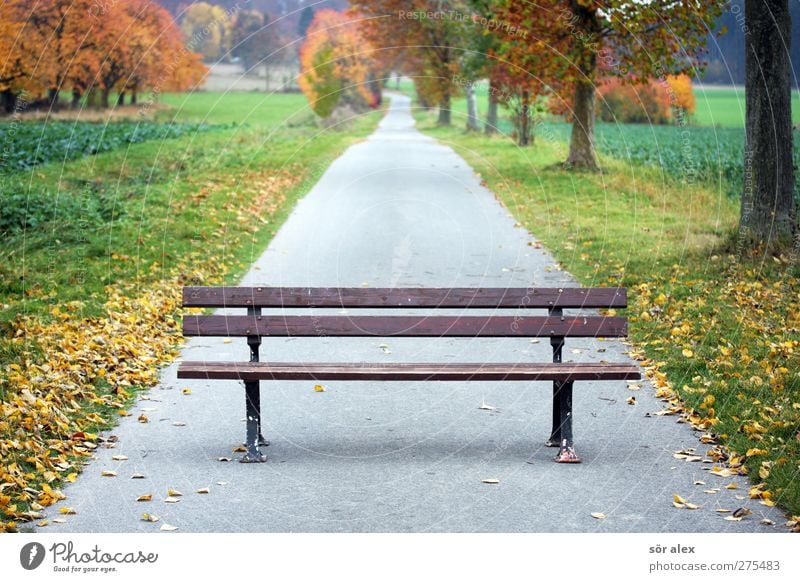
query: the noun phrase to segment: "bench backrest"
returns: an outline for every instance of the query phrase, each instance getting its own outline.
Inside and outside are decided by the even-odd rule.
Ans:
[[[435,337],[627,337],[626,317],[593,315],[563,316],[563,308],[622,308],[627,306],[627,290],[623,288],[306,288],[265,287],[184,287],[182,306],[208,308],[247,308],[247,315],[184,315],[183,332],[185,336],[265,337],[366,336]],[[391,315],[391,309],[492,309],[515,310],[548,309],[548,316],[514,315]],[[357,309],[361,308],[386,309],[381,315],[261,315],[261,308],[270,309],[335,308]]]

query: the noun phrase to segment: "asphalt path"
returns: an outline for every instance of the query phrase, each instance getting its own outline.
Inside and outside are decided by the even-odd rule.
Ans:
[[[577,382],[575,388],[575,438],[582,465],[553,464],[554,449],[543,447],[550,427],[551,387],[548,383],[496,382],[325,383],[325,392],[316,392],[311,382],[264,382],[262,392],[268,463],[240,464],[234,451],[244,438],[244,394],[239,382],[178,381],[175,364],[165,368],[162,380],[112,432],[118,439],[114,449],[101,449],[75,483],[66,487],[67,500],[48,509],[46,516],[67,521],[46,529],[65,532],[158,532],[165,522],[183,532],[759,532],[784,530],[758,523],[766,516],[781,525],[784,515],[747,498],[747,480],[711,474],[712,464],[675,459],[674,452],[694,448],[701,457],[709,448],[698,441],[696,432],[673,416],[656,416],[664,407],[647,381],[635,392],[624,382]],[[440,286],[444,287],[575,286],[575,282],[494,197],[464,160],[450,149],[414,129],[408,97],[396,95],[377,132],[339,157],[298,206],[241,283],[288,286]],[[418,339],[312,338],[263,340],[262,358],[278,361],[472,362],[549,361],[550,344],[522,339]],[[201,338],[187,342],[181,359],[244,360],[248,351],[243,341]],[[623,341],[568,341],[564,359],[578,361],[630,361]],[[736,523],[715,510],[749,507],[753,514]],[[700,507],[694,510],[672,506],[675,493]],[[176,502],[165,502],[169,488],[183,493]],[[140,520],[144,512],[160,516],[155,524]],[[59,515],[63,506],[75,509],[76,515]],[[103,477],[103,470],[115,470],[117,477]],[[149,423],[136,422],[141,413],[149,417]],[[135,501],[147,493],[153,501]]]

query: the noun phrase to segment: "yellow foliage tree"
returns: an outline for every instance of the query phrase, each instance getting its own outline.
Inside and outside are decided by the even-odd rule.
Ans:
[[[670,99],[672,106],[681,111],[686,115],[690,115],[694,114],[696,107],[691,78],[687,75],[683,74],[675,76],[667,76],[667,82],[671,91]]]

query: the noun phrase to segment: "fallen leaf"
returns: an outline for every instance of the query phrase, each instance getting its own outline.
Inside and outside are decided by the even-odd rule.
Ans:
[[[58,510],[60,514],[69,515],[74,515],[77,513],[76,510],[70,507],[62,507]]]
[[[715,511],[719,513],[731,513],[731,510],[729,509],[719,508],[715,510]]]
[[[73,473],[68,474],[65,479],[68,482],[73,483],[76,481],[78,474],[73,472]]]
[[[173,497],[171,496],[164,499],[165,504],[166,503],[177,503],[181,501],[182,500],[178,497]]]
[[[44,527],[50,524],[48,520],[44,520],[37,523],[37,527]]]
[[[232,340],[230,338],[227,338],[223,339],[223,341],[224,344],[228,344],[232,343]]]
[[[684,349],[683,348],[682,353],[685,357],[689,358],[693,357],[694,354],[692,350],[688,349]]]
[[[218,460],[220,462],[230,462],[231,460],[231,458],[227,457],[219,457]]]
[[[185,395],[190,395],[192,394],[192,390],[189,388],[183,388],[182,390],[182,394]]]
[[[182,421],[176,421],[172,423],[172,425],[178,427],[182,427],[187,425],[187,423]]]
[[[215,483],[222,486],[229,484],[228,483],[227,481],[219,481]]]
[[[241,445],[233,449],[233,452],[236,453],[243,453],[247,451],[246,447]]]
[[[55,518],[51,521],[55,524],[64,524],[68,522],[65,519],[61,518]]]
[[[209,494],[210,492],[210,488],[206,487],[205,488],[201,488],[196,491],[196,493],[201,494]]]
[[[686,508],[692,510],[698,509],[699,507],[698,505],[688,502],[684,504]]]
[[[686,500],[679,495],[678,494],[674,494],[673,497],[674,502],[680,504],[685,504],[686,502]]]
[[[134,473],[131,477],[131,479],[144,479],[145,477],[146,476],[140,473]]]
[[[635,405],[636,403],[637,402],[635,397],[633,395],[626,400],[627,404],[631,405]]]
[[[776,523],[772,520],[767,518],[761,519],[759,523],[763,525],[773,525]]]
[[[101,472],[101,476],[108,477],[116,477],[117,475],[118,474],[114,471],[109,470],[105,470]]]
[[[174,526],[165,523],[160,527],[160,531],[174,531],[178,530],[178,527]]]
[[[724,519],[728,521],[737,521],[737,522],[742,520],[742,517],[728,516],[724,518]]]
[[[156,515],[147,513],[143,513],[142,517],[142,521],[150,522],[154,523],[160,520],[160,517]]]
[[[172,489],[168,489],[167,495],[173,497],[179,497],[183,495],[180,491]]]
[[[326,390],[324,387],[324,386],[318,384],[314,386],[314,391],[317,392],[325,392]]]
[[[151,501],[152,499],[152,494],[146,494],[140,496],[136,498],[136,501],[139,502]]]
[[[692,484],[697,485],[706,485],[706,482],[699,480],[697,480]]]
[[[487,479],[483,479],[482,482],[488,484],[498,484],[500,483],[499,479],[494,478],[491,478]]]
[[[114,455],[113,457],[112,455],[112,460],[119,461],[123,461],[128,460],[128,457],[124,455]]]
[[[742,517],[747,516],[752,514],[752,511],[747,508],[742,507],[744,508],[739,508],[733,512],[733,516],[741,518]]]
[[[481,406],[479,406],[480,411],[481,410],[496,411],[497,409],[496,407],[489,405],[484,402],[483,402]]]
[[[738,484],[736,483],[730,483],[732,484],[725,485],[724,488],[726,489],[733,490],[738,489]]]
[[[606,515],[604,513],[600,512],[594,512],[590,514],[591,516],[592,517],[596,519],[605,519],[606,517]]]
[[[149,421],[148,417],[144,414],[141,414],[138,418],[138,422],[143,423],[148,423]]]

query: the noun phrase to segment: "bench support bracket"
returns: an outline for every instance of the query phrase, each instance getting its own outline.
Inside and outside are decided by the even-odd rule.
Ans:
[[[559,451],[554,460],[558,463],[578,463],[582,462],[575,452],[572,431],[572,397],[573,381],[553,381],[553,410],[551,435],[545,444],[549,447],[559,447]],[[561,363],[565,337],[561,336],[552,336],[550,340],[553,353],[553,363]],[[550,307],[549,316],[563,317],[563,309],[556,307]]]
[[[260,381],[245,381],[246,411],[246,453],[240,461],[244,463],[266,462],[267,457],[260,452],[259,445],[268,446],[269,442],[263,437],[260,402]],[[247,341],[250,351],[250,362],[259,362],[259,350],[261,343],[261,336],[247,336]],[[254,318],[260,318],[261,308],[248,308],[248,315]]]

